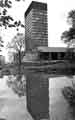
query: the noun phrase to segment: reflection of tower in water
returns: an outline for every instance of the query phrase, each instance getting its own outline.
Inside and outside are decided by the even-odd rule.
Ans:
[[[45,74],[38,73],[40,74],[36,73],[29,73],[27,76],[26,83],[27,81],[26,86],[26,88],[27,92],[26,90],[27,94],[27,106],[28,110],[33,117],[34,118],[37,120],[44,118],[47,118],[48,120],[49,116],[49,85],[48,76],[43,75]]]

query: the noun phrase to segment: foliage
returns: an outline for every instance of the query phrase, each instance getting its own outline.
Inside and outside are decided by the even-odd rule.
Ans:
[[[62,33],[61,38],[63,41],[64,39],[64,42],[68,43],[69,42],[73,39],[75,39],[75,10],[71,10],[68,14],[67,20],[72,26],[67,30]]]
[[[75,10],[71,10],[68,14],[67,20],[70,25],[71,23],[72,27],[75,22]]]
[[[67,20],[68,18],[68,23],[72,25],[71,26],[68,30],[63,32],[61,36],[61,38],[64,42],[68,44],[68,48],[67,52],[68,54],[67,53],[69,59],[71,54],[72,59],[71,57],[72,63],[74,59],[74,56],[73,56],[75,53],[73,53],[75,48],[75,10],[71,10],[68,14]],[[72,108],[72,112],[71,113],[73,117],[74,120],[75,118],[75,85],[74,81],[75,81],[73,76],[74,74],[74,72],[75,70],[71,70],[70,68],[71,74],[71,76],[69,73],[68,77],[71,78],[72,84],[72,86],[67,86],[62,89],[62,91],[63,95],[69,104],[70,108],[71,110]]]
[[[68,43],[69,42],[73,39],[75,39],[75,28],[71,28],[67,31],[64,31],[62,34],[61,39],[65,41],[64,42]]]
[[[13,2],[13,0],[0,0],[0,27],[4,27],[6,30],[7,28],[16,28],[17,31],[19,30],[19,27],[25,28],[24,24],[21,22],[21,20],[15,21],[14,18],[11,15],[8,14],[9,9],[11,9],[12,8],[12,2]],[[0,36],[0,51],[1,51],[1,49],[3,47],[3,42]],[[20,2],[20,1],[24,1],[24,0],[14,0],[14,3],[15,1]],[[1,36],[1,35],[0,35]]]
[[[24,43],[25,37],[23,33],[17,33],[16,37],[15,35],[11,42],[8,42],[7,47],[7,48],[14,49],[14,50],[19,51],[20,50],[21,52],[23,47],[24,49]]]
[[[4,47],[2,37],[0,35],[0,51],[2,51],[1,47],[2,49],[3,45]]]
[[[9,50],[12,50],[12,53],[15,52],[18,54],[19,58],[19,64],[21,64],[21,52],[24,51],[25,47],[25,43],[24,45],[25,39],[25,35],[21,33],[17,33],[16,37],[15,35],[11,42],[8,42],[7,47]]]
[[[72,119],[73,120],[75,119],[75,85],[74,87],[72,86],[67,86],[62,89],[62,93],[64,97],[67,101],[69,105],[70,115],[71,113]]]
[[[75,59],[72,54],[73,53],[75,47],[75,10],[72,10],[68,13],[68,17],[67,18],[70,24],[73,25],[67,30],[62,33],[62,35],[61,35],[61,40],[63,40],[64,42],[67,43],[68,47],[67,53],[68,53],[68,58],[70,58],[71,57],[72,58],[73,57]],[[73,49],[70,49],[73,48]],[[70,51],[71,50],[71,51]],[[70,54],[69,53],[70,53]],[[70,55],[70,56],[69,56]],[[73,59],[72,60],[73,60]]]
[[[69,30],[62,33],[61,39],[66,43],[67,43],[68,47],[67,45],[66,58],[67,59],[69,60],[72,61],[70,60],[74,61],[75,60],[75,56],[73,50],[74,52],[75,45],[74,41],[75,43],[75,29],[74,28],[70,28]]]
[[[18,31],[18,29],[19,25],[20,26],[24,28],[24,26],[21,22],[20,20],[16,21],[14,19],[11,15],[8,15],[8,9],[12,8],[12,1],[10,0],[1,0],[0,3],[0,10],[1,8],[0,15],[0,27],[3,27],[4,26],[6,30],[7,27],[11,28],[12,27],[16,27]],[[18,2],[22,0],[14,0]],[[12,25],[11,23],[12,21]]]
[[[19,97],[27,95],[26,94],[26,80],[25,76],[20,74],[21,75],[12,76],[8,76],[7,85],[12,88],[15,93],[18,94]]]

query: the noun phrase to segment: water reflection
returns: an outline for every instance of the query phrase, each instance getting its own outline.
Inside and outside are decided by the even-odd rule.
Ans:
[[[24,75],[19,76],[17,75],[15,76],[11,75],[9,76],[5,76],[1,79],[0,80],[1,85],[0,88],[0,119],[13,120],[26,120],[24,119],[28,120],[32,120],[32,118],[28,112],[26,106],[26,98],[25,93],[26,95],[25,86],[25,81],[26,83]]]
[[[72,120],[71,117],[70,110],[69,112],[70,108],[69,110],[69,105],[64,97],[62,93],[62,89],[65,87],[73,85],[72,84],[70,80],[70,79],[65,76],[57,76],[59,77],[54,77],[49,79],[50,83],[49,81],[50,90],[50,94],[49,92],[50,96],[49,94],[50,98],[50,108],[49,106],[50,112],[51,120],[67,120],[71,119]]]
[[[10,90],[9,89],[14,92],[14,94],[11,94],[11,92],[10,91],[10,95],[12,95],[12,97],[12,99],[14,95],[16,95],[20,98],[21,102],[25,103],[28,108],[29,111],[33,117],[38,119],[39,115],[42,119],[42,116],[47,117],[48,117],[48,114],[47,114],[49,111],[50,120],[69,120],[69,119],[73,120],[73,119],[71,115],[72,110],[67,101],[62,93],[63,88],[65,87],[72,86],[72,77],[68,77],[64,75],[59,74],[61,75],[54,73],[56,74],[52,74],[45,72],[47,73],[32,71],[26,71],[24,74],[10,75],[4,78],[4,82],[6,79],[6,84],[5,82],[3,83],[5,90],[8,88],[8,94]],[[21,120],[24,120],[25,118],[25,110],[22,108],[23,115],[24,117],[22,118],[20,117]],[[27,99],[21,100],[21,99],[24,95]],[[2,96],[2,94],[7,95],[6,92],[1,94],[1,90],[0,93]],[[14,117],[14,119],[14,120],[18,120],[18,118]],[[20,108],[18,108],[19,110],[20,113]],[[13,112],[12,113],[11,113],[14,116]],[[11,116],[10,119],[11,120],[12,120]],[[43,110],[43,114],[42,112]],[[11,112],[7,113],[9,114],[9,113]],[[31,118],[29,119],[31,120]],[[1,96],[0,97],[1,99]],[[26,101],[27,100],[27,103]],[[11,103],[12,105],[12,102]],[[17,103],[16,104],[17,106]],[[9,107],[8,108],[9,110]]]
[[[13,75],[8,76],[7,83],[8,87],[11,87],[14,92],[18,94],[19,97],[26,95],[26,79],[25,75],[19,74],[15,76]]]

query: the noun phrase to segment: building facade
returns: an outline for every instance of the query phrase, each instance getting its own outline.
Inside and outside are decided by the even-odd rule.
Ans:
[[[34,49],[39,46],[48,46],[48,29],[47,14],[47,4],[45,3],[43,3],[32,1],[30,5],[25,13],[25,40],[26,50],[29,51],[33,50]]]
[[[67,52],[67,48],[63,47],[39,47],[37,48],[38,54],[38,58],[41,60],[62,60],[66,59]]]

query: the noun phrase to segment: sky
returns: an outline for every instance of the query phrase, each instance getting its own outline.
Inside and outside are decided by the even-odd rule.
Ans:
[[[62,42],[60,37],[61,37],[62,32],[63,32],[69,28],[69,25],[67,23],[67,16],[69,11],[75,9],[75,0],[33,0],[35,1],[46,2],[48,5],[48,46],[51,47],[49,46],[56,47],[67,47],[65,46],[67,45]],[[12,9],[9,10],[9,14],[13,16],[15,20],[21,19],[20,20],[23,22],[25,22],[24,15],[25,12],[32,0],[25,0],[21,2],[17,2],[17,3],[12,0],[13,1],[13,5]],[[7,54],[7,52],[6,45],[8,41],[12,41],[10,40],[12,39],[15,34],[16,36],[16,31],[15,29],[11,29],[5,30],[0,28],[0,32],[3,38],[4,42],[5,48],[3,48],[3,52],[2,52],[4,56],[5,54],[6,58],[7,59],[8,59]],[[19,33],[20,32],[26,33],[25,32],[25,30],[24,29],[20,29]]]

